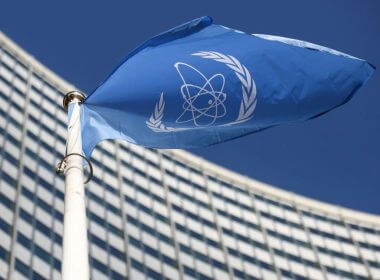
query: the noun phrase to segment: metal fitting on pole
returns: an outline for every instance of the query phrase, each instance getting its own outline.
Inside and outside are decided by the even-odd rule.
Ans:
[[[85,96],[82,92],[78,91],[74,90],[76,91],[71,91],[67,93],[66,94],[63,99],[63,106],[66,112],[68,109],[68,107],[71,102],[75,100],[78,100],[80,105],[82,103],[84,102]]]

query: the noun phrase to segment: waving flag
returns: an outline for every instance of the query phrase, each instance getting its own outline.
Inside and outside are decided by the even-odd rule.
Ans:
[[[190,148],[210,145],[255,132],[280,124],[311,119],[327,112],[347,102],[369,78],[375,69],[365,61],[331,49],[305,42],[276,36],[249,34],[212,23],[212,18],[204,17],[176,27],[149,40],[130,53],[124,60],[98,88],[87,97],[82,106],[81,117],[83,150],[88,158],[98,142],[105,139],[123,139],[146,147],[163,148]]]

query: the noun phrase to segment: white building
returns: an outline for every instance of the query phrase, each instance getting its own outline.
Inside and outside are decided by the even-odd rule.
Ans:
[[[97,147],[91,160],[95,169],[95,177],[87,186],[87,197],[90,250],[91,279],[294,279],[380,279],[380,217],[338,207],[302,197],[239,175],[183,151],[159,151],[140,147],[126,143],[107,141]],[[0,32],[0,279],[60,279],[62,246],[64,179],[55,175],[55,164],[64,157],[66,132],[66,114],[61,106],[63,94],[74,88],[35,60]]]

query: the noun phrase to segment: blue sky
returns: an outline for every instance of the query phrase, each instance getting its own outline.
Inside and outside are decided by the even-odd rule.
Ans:
[[[248,32],[272,34],[304,40],[323,45],[369,61],[380,68],[380,1],[374,0],[329,0],[307,1],[302,0],[276,1],[98,1],[2,1],[0,12],[0,29],[22,47],[55,72],[87,93],[91,92],[112,70],[129,51],[151,36],[194,18],[204,15],[212,16],[217,23]],[[210,147],[190,151],[198,155],[243,174],[296,193],[324,201],[380,215],[380,75],[378,70],[371,79],[348,104],[319,118],[307,122],[273,128],[262,132]]]

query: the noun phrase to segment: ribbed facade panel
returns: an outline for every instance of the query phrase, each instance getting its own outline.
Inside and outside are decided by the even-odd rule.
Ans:
[[[229,171],[182,151],[158,151],[120,142],[107,141],[100,144],[91,156],[95,176],[87,186],[87,210],[91,273],[91,279],[306,279],[380,279],[380,217],[325,204],[283,191]],[[0,279],[60,279],[64,201],[64,179],[55,175],[55,164],[64,157],[67,118],[61,104],[64,93],[74,88],[40,64],[0,33]]]

